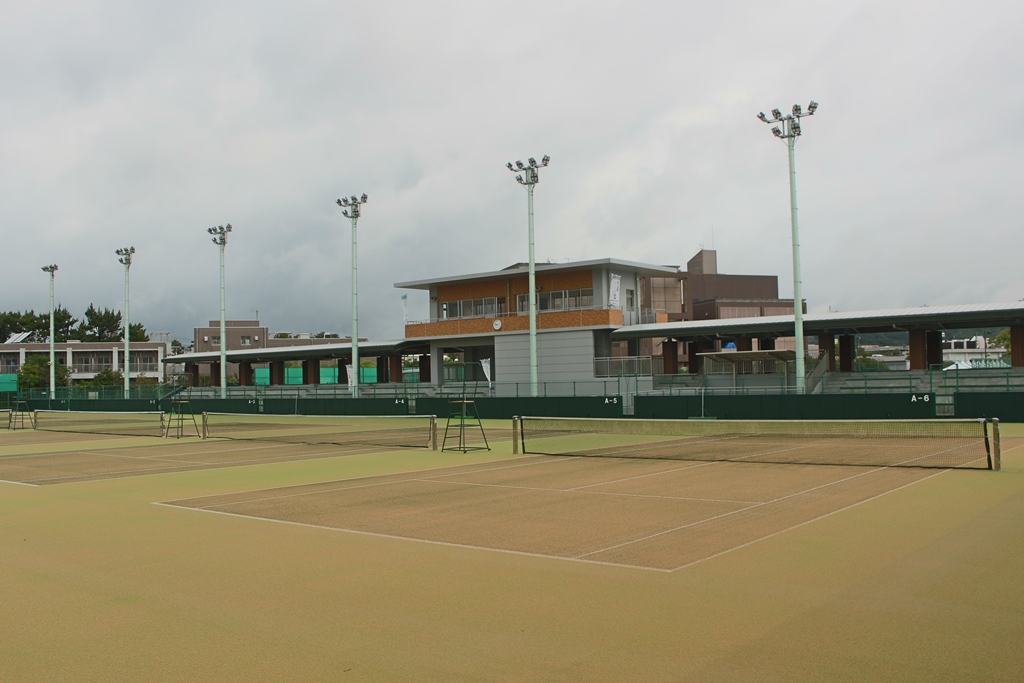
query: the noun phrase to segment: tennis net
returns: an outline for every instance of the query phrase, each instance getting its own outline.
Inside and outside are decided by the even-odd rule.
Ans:
[[[203,437],[320,445],[357,445],[404,448],[428,448],[436,450],[436,417],[432,415],[398,415],[376,416],[241,414],[205,412],[203,416]]]
[[[124,412],[106,411],[79,411],[35,410],[33,417],[33,426],[38,431],[84,433],[92,434],[163,437],[166,433],[166,422],[165,413],[158,411]]]
[[[744,462],[901,467],[1000,469],[998,420],[951,420],[777,421],[678,420],[519,417],[514,420],[514,448],[521,443],[523,453],[533,454]]]

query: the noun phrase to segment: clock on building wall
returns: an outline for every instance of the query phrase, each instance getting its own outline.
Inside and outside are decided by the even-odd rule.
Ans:
[[[501,320],[497,319],[495,319],[492,324],[494,330],[500,330],[502,326],[502,324]]]

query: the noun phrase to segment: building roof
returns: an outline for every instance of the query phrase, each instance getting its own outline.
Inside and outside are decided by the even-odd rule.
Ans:
[[[860,311],[805,314],[803,318],[804,332],[809,335],[865,333],[922,329],[937,330],[970,327],[990,327],[1024,323],[1024,300],[1008,303],[928,306]],[[794,332],[794,315],[704,320],[634,325],[617,329],[612,334],[612,339],[625,339],[665,337],[683,339],[710,337],[792,336]]]
[[[675,275],[678,271],[678,266],[665,266],[642,263],[610,258],[560,263],[538,263],[535,267],[537,273],[559,272],[599,268],[620,269],[635,271],[643,275],[658,276]],[[526,266],[516,265],[502,270],[395,283],[395,288],[428,290],[433,286],[460,282],[508,278],[520,274],[526,274]]]

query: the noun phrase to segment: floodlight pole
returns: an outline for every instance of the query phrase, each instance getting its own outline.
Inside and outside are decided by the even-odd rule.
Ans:
[[[220,260],[220,382],[220,395],[223,400],[227,397],[227,392],[226,345],[227,347],[226,330],[225,303],[225,248],[227,241],[227,234],[233,230],[230,223],[225,225],[208,228],[207,232],[213,236],[212,241],[219,246]]]
[[[361,213],[360,206],[368,201],[368,196],[365,192],[361,197],[354,196],[337,200],[336,203],[343,208],[343,215],[350,219],[352,228],[351,268],[352,286],[352,336],[351,343],[352,365],[352,398],[358,398],[360,378],[358,340],[358,275],[357,252],[357,223]]]
[[[528,239],[529,243],[528,258],[528,292],[529,338],[530,389],[532,398],[538,396],[537,324],[535,247],[534,232],[534,187],[539,181],[539,168],[548,166],[551,158],[545,154],[539,165],[534,158],[529,158],[527,166],[520,161],[515,162],[515,166],[510,162],[505,165],[510,171],[515,172],[521,171],[523,173],[516,176],[516,181],[527,188],[528,202]]]
[[[769,119],[762,111],[757,118],[769,124],[782,122],[782,129],[777,126],[772,128],[773,134],[786,142],[788,151],[790,200],[791,206],[792,253],[793,263],[795,344],[796,348],[796,393],[801,394],[805,393],[806,381],[805,368],[802,284],[795,164],[795,140],[803,133],[799,119],[814,114],[818,106],[817,102],[811,101],[806,112],[802,111],[800,105],[793,105],[792,114],[783,116],[779,109],[772,110],[773,119]]]
[[[54,264],[42,267],[43,271],[48,273],[50,277],[50,288],[49,292],[50,312],[49,321],[50,325],[49,338],[49,397],[51,400],[55,398],[55,327],[54,304],[54,287],[55,273],[58,269],[58,265]]]
[[[117,249],[116,254],[120,257],[119,262],[124,265],[125,275],[124,331],[124,359],[123,363],[124,369],[124,395],[126,399],[130,399],[130,331],[129,308],[129,271],[135,251],[135,247],[131,246],[125,248]]]

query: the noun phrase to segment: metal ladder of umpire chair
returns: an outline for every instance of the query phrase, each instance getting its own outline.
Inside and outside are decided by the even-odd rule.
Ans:
[[[29,414],[29,428],[33,428],[34,424],[32,418],[31,413],[28,409],[28,405],[26,401],[22,400],[16,400],[13,405],[11,414],[10,429],[26,429],[25,416]]]
[[[463,398],[449,400],[449,416],[447,421],[441,450],[465,452],[483,450],[491,451],[485,434],[483,426],[478,415],[474,400]],[[467,428],[471,433],[478,429],[484,445],[475,444],[470,445],[467,435]],[[450,447],[449,442],[454,443]]]
[[[188,420],[191,420],[196,436],[201,436],[198,424],[188,399],[171,400],[171,410],[168,423],[166,437],[182,438],[185,434],[185,431]],[[187,431],[191,432],[192,428]]]

